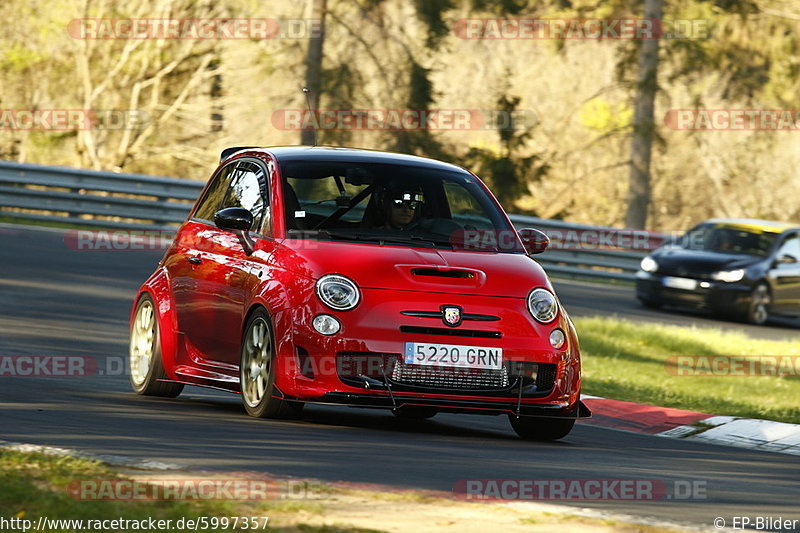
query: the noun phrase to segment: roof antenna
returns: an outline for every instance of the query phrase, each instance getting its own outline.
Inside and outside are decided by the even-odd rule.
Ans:
[[[316,117],[312,108],[310,98],[310,94],[312,91],[306,87],[303,87],[302,90],[305,95],[308,109],[313,122],[313,128],[314,126],[313,135],[313,147],[317,146],[317,122]]]

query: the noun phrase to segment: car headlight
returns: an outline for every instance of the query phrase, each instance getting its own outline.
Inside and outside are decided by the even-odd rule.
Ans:
[[[745,273],[745,269],[738,269],[736,270],[726,271],[722,271],[716,272],[711,275],[712,279],[720,281],[732,283],[733,282],[737,282],[743,279]]]
[[[658,265],[656,261],[650,256],[646,256],[641,260],[640,267],[643,271],[648,272],[654,272],[658,270]]]
[[[356,284],[351,280],[344,276],[333,274],[329,274],[321,277],[316,284],[316,292],[321,301],[330,308],[337,310],[343,311],[352,309],[357,306],[360,300],[360,293]]]
[[[536,288],[529,293],[527,301],[529,311],[535,320],[544,324],[552,322],[556,317],[558,313],[558,304],[554,295],[549,291],[543,288]]]

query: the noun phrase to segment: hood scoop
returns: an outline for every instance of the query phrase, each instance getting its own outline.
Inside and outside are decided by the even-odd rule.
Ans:
[[[445,290],[449,287],[454,290],[475,289],[483,287],[486,283],[487,277],[484,271],[478,269],[461,267],[455,268],[444,265],[418,264],[407,264],[403,265],[395,265],[395,269],[411,282],[418,285],[428,285],[435,290]]]
[[[411,273],[416,276],[426,276],[438,278],[474,279],[476,276],[476,272],[457,269],[442,269],[421,267],[411,268]]]

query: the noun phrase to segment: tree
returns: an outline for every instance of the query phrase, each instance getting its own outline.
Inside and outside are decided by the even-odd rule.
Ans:
[[[521,196],[528,192],[528,185],[539,181],[547,174],[549,167],[538,154],[522,155],[530,135],[530,131],[516,121],[515,113],[520,102],[520,97],[510,97],[503,93],[497,100],[499,116],[504,117],[497,123],[497,131],[500,137],[502,149],[498,151],[474,147],[466,154],[466,160],[475,167],[478,173],[485,176],[498,200],[503,204],[511,206]]]
[[[658,88],[657,81],[659,54],[660,31],[657,31],[654,38],[644,40],[639,51],[638,69],[632,135],[628,203],[625,221],[626,227],[641,229],[645,227],[651,194],[650,177],[650,167],[653,139],[655,134],[654,107],[656,93]],[[644,11],[644,18],[653,21],[661,21],[663,16],[663,0],[645,0]]]
[[[327,10],[327,0],[313,0],[311,19],[319,22],[317,34],[310,36],[305,61],[306,72],[305,79],[305,87],[310,91],[309,100],[311,109],[316,111],[319,106],[322,83],[323,48],[325,37],[325,18]],[[304,145],[311,145],[315,143],[316,131],[309,129],[302,129],[300,143]]]

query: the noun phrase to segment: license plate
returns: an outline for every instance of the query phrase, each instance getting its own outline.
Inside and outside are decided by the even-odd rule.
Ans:
[[[693,279],[677,277],[663,277],[662,284],[667,287],[672,288],[686,290],[695,290],[697,287],[697,281]]]
[[[404,363],[420,365],[448,367],[456,367],[486,369],[502,369],[502,348],[479,347],[458,345],[405,342]]]

